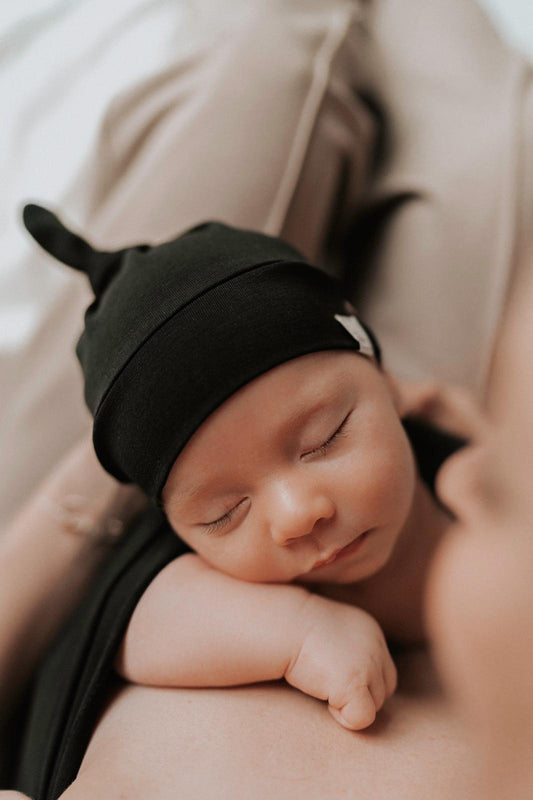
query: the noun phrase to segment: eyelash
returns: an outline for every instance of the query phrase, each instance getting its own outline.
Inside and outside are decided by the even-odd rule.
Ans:
[[[212,534],[229,523],[232,517],[234,509],[231,509],[218,519],[212,522],[208,523],[203,523],[203,526],[208,534]]]
[[[241,502],[217,519],[211,522],[202,524],[208,534],[215,533],[230,522],[234,513],[243,501]],[[324,454],[329,448],[341,435],[350,415],[348,414],[333,434],[329,438],[328,440],[315,449],[304,454],[305,455]]]
[[[329,439],[318,447],[308,452],[303,454],[304,456],[318,454],[323,454],[327,451],[334,441],[341,437],[345,426],[349,418],[351,411],[344,419],[335,432],[331,435]]]
[[[244,498],[235,506],[219,518],[218,519],[208,523],[202,523],[202,527],[204,527],[207,533],[215,533],[221,528],[228,524],[231,520],[234,513],[246,498]]]

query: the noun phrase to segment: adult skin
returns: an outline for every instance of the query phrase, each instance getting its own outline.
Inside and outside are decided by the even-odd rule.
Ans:
[[[512,300],[511,311],[494,373],[497,384],[486,426],[476,443],[450,458],[439,475],[439,492],[459,519],[453,532],[444,540],[435,559],[430,586],[428,616],[441,669],[466,720],[475,735],[482,782],[478,795],[486,799],[511,797],[515,800],[530,798],[533,782],[531,755],[533,744],[533,637],[531,631],[533,592],[531,586],[533,498],[530,491],[533,474],[533,374],[531,367],[533,332],[533,285],[530,261]]]
[[[97,726],[76,781],[62,796],[68,800],[99,796],[114,797],[195,798],[278,797],[284,800],[315,800],[356,796],[364,800],[394,797],[403,800],[432,797],[447,799],[450,774],[460,775],[464,785],[470,785],[470,752],[458,719],[434,683],[424,653],[417,652],[400,659],[401,686],[369,730],[357,734],[344,729],[331,718],[324,704],[280,683],[215,690],[156,689],[132,686],[118,687]]]

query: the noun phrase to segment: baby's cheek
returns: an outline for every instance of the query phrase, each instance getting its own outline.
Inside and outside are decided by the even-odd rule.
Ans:
[[[177,531],[181,528],[169,513],[168,518],[169,523],[173,529],[191,548],[198,555],[210,566],[236,578],[256,582],[272,580],[278,580],[277,574],[269,574],[274,571],[268,567],[272,559],[251,536],[245,536],[230,532],[226,535],[214,534],[183,529],[181,533]]]
[[[394,442],[395,446],[376,447],[369,453],[366,486],[366,495],[368,503],[372,505],[373,512],[379,516],[394,517],[401,526],[404,522],[410,509],[413,496],[415,481],[415,468],[410,448],[401,441]]]
[[[253,537],[231,535],[231,533],[219,540],[217,551],[212,553],[213,565],[225,573],[242,580],[254,582],[266,582],[280,579],[276,567],[272,562],[272,555],[260,543],[247,541]]]

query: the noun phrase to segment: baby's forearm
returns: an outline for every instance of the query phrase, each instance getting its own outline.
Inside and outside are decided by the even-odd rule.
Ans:
[[[116,662],[117,669],[122,676],[137,683],[188,687],[197,686],[226,686],[283,678],[301,632],[298,628],[301,610],[310,595],[306,589],[292,585],[248,583],[226,575],[210,567],[196,555],[188,554],[170,563],[154,580],[141,599],[133,615]]]

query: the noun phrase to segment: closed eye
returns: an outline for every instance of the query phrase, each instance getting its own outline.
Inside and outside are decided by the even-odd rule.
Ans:
[[[202,528],[204,528],[207,533],[214,533],[227,526],[232,519],[236,511],[247,498],[243,498],[243,499],[217,519],[206,523],[201,523]]]
[[[317,447],[312,450],[302,454],[302,457],[310,455],[323,454],[327,452],[328,450],[337,439],[341,438],[342,435],[347,422],[351,414],[351,410],[344,419],[339,426],[327,440]]]

